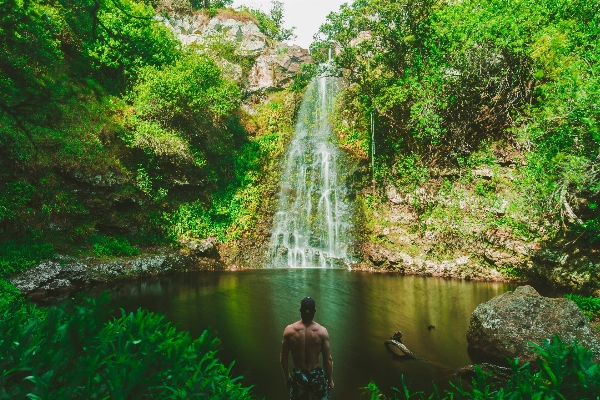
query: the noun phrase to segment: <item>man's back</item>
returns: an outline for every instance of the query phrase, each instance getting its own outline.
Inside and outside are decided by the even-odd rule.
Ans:
[[[323,344],[328,337],[327,330],[322,326],[314,321],[307,324],[301,321],[296,322],[287,326],[284,333],[284,340],[287,340],[292,357],[294,367],[303,370],[308,370],[313,369],[319,366],[319,354],[321,353]]]
[[[286,384],[290,390],[290,400],[308,400],[310,393],[320,400],[329,400],[329,390],[333,389],[334,385],[332,377],[333,362],[329,344],[329,336],[327,330],[313,319],[316,309],[314,299],[307,297],[302,300],[300,310],[302,319],[287,326],[284,330],[280,358]],[[291,351],[294,368],[290,374],[288,367],[288,355]],[[323,357],[323,369],[319,365],[319,357],[321,353]]]

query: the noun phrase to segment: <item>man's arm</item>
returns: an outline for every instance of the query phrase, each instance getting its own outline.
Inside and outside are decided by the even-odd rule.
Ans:
[[[333,362],[329,342],[329,337],[328,333],[326,329],[324,329],[323,339],[322,342],[321,349],[323,360],[324,371],[327,378],[328,382],[329,389],[333,389],[334,385],[333,378],[332,379]]]
[[[284,331],[283,336],[280,357],[280,361],[283,372],[286,385],[289,389],[290,384],[289,381],[289,371],[288,362],[289,348],[288,339],[286,336],[287,327]]]

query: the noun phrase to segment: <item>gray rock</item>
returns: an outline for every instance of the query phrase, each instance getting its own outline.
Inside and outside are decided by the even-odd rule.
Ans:
[[[297,46],[274,41],[265,36],[251,19],[237,19],[220,15],[210,18],[201,14],[185,15],[156,18],[171,29],[180,42],[184,45],[194,45],[199,51],[209,54],[224,71],[226,75],[243,85],[243,90],[246,95],[260,94],[275,89],[282,89],[288,86],[300,69],[301,63],[309,63],[312,59],[308,51]],[[247,75],[243,77],[243,68],[239,65],[233,64],[212,53],[210,49],[211,45],[225,42],[234,43],[237,49],[236,53],[240,56],[254,58],[254,63]]]
[[[10,279],[11,283],[21,291],[26,294],[38,290],[57,290],[65,288],[70,288],[80,284],[87,284],[98,281],[94,273],[84,264],[77,262],[63,266],[59,262],[48,261],[39,264],[38,266],[31,268],[15,276]]]
[[[264,50],[257,58],[254,65],[251,70],[248,79],[248,85],[245,92],[252,93],[287,87],[292,81],[293,77],[300,71],[300,64],[311,62],[311,57],[307,50],[303,49],[296,45],[290,46],[283,43],[278,43],[274,47],[270,47]]]
[[[216,239],[208,239],[195,244],[197,253],[191,255],[177,254],[144,255],[137,257],[98,263],[98,260],[90,259],[78,261],[62,257],[56,257],[68,263],[63,264],[52,261],[47,261],[20,273],[10,278],[11,283],[25,295],[41,299],[52,297],[54,293],[62,293],[76,291],[93,285],[122,279],[163,274],[171,272],[188,271],[215,270],[223,269],[224,265],[216,248]]]
[[[519,356],[519,362],[535,361],[535,355],[530,350],[529,341],[540,346],[557,334],[564,343],[571,345],[576,338],[578,343],[594,351],[596,361],[600,361],[600,335],[598,331],[591,327],[584,315],[573,301],[563,298],[549,298],[539,295],[535,289],[528,285],[519,287],[513,292],[508,292],[496,297],[485,303],[479,305],[472,314],[467,335],[469,349],[498,357],[508,357],[512,359]]]
[[[482,178],[487,180],[491,180],[494,176],[494,173],[492,169],[488,168],[482,168],[478,169],[474,169],[472,172],[473,176],[476,177]]]
[[[213,237],[200,240],[181,239],[179,242],[190,254],[201,256],[217,255],[217,238]]]

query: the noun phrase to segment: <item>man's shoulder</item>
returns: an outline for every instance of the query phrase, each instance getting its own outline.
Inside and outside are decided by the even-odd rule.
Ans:
[[[298,323],[300,322],[298,321],[285,326],[287,327],[284,330],[284,335],[287,334],[291,334],[297,331],[301,326],[302,325]]]
[[[328,335],[328,332],[326,328],[322,325],[314,321],[312,325],[313,326],[313,330],[315,330],[321,335]]]

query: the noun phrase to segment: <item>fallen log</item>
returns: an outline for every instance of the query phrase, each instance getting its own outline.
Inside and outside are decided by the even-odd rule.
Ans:
[[[396,331],[392,337],[384,342],[386,349],[391,353],[397,356],[407,356],[413,359],[418,359],[416,360],[422,359],[407,348],[401,341],[402,335],[401,331]]]

